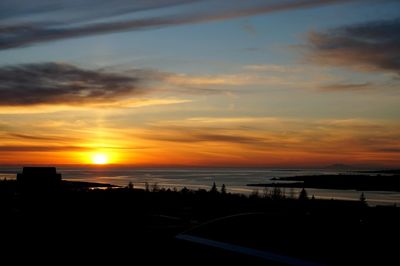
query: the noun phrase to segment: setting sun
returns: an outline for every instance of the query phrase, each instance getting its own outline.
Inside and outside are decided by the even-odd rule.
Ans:
[[[101,153],[97,153],[92,156],[92,163],[95,164],[101,165],[104,164],[108,164],[109,160],[108,156],[105,154]]]

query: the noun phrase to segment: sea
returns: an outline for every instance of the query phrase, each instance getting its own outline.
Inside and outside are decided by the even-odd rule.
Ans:
[[[83,167],[69,166],[57,167],[57,171],[62,174],[64,180],[104,183],[122,186],[126,186],[131,182],[135,188],[144,188],[147,182],[151,189],[155,185],[159,188],[181,189],[185,187],[189,189],[210,189],[214,181],[219,189],[224,183],[228,192],[245,194],[258,193],[261,195],[265,192],[263,187],[250,187],[246,184],[265,183],[269,183],[275,178],[294,176],[307,175],[340,174],[354,174],[361,173],[353,170],[321,169],[281,169],[259,168],[151,168],[109,167],[87,166]],[[362,191],[349,190],[316,189],[306,188],[308,195],[316,198],[325,199],[355,200],[359,200]],[[400,192],[374,191],[365,191],[364,194],[370,206],[383,205],[400,205]],[[22,171],[22,167],[4,166],[0,168],[0,179],[15,179],[17,173]],[[291,197],[297,197],[301,189],[286,188],[283,189],[286,196]]]

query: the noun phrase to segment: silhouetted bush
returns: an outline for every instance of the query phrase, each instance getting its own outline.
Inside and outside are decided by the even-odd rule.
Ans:
[[[225,184],[222,184],[221,190],[221,194],[226,194],[227,193]]]
[[[183,187],[180,192],[182,194],[189,194],[190,192],[190,190],[188,188],[184,187]]]

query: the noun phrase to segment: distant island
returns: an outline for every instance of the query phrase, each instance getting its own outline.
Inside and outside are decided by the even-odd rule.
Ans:
[[[371,191],[389,191],[400,192],[400,175],[396,172],[389,172],[376,172],[376,175],[352,174],[322,175],[295,176],[289,177],[273,178],[273,183],[252,184],[248,184],[248,186],[264,187],[274,187],[297,188],[306,188],[329,189],[348,190]],[[384,175],[379,173],[396,173],[392,175]]]
[[[374,170],[370,171],[372,170],[366,171],[368,170],[357,171],[355,171],[361,173],[378,174],[387,174],[396,175],[400,175],[400,169],[385,169],[381,170]]]

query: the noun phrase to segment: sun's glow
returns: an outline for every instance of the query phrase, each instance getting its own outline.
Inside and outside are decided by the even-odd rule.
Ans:
[[[95,164],[101,165],[106,164],[110,163],[109,162],[109,159],[107,155],[103,153],[97,153],[93,155],[91,159],[92,159],[92,163]]]

